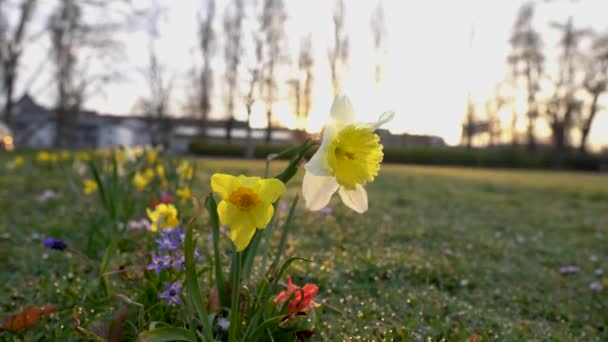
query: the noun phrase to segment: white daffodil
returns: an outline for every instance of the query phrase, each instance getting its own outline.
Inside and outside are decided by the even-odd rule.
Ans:
[[[393,112],[384,112],[375,124],[358,123],[354,122],[355,115],[350,100],[345,95],[340,95],[335,98],[331,108],[331,122],[325,125],[321,144],[317,152],[305,166],[306,171],[303,182],[303,196],[308,210],[318,211],[326,206],[334,193],[338,191],[343,202],[349,207],[359,213],[367,212],[368,206],[367,192],[364,187],[365,184],[374,180],[378,173],[383,156],[382,147],[379,136],[373,132],[383,124],[391,120],[394,116]]]

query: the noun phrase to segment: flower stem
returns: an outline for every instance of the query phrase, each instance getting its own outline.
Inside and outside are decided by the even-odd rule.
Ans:
[[[239,315],[239,301],[240,289],[241,257],[241,253],[237,252],[235,247],[233,254],[233,259],[232,263],[233,267],[232,292],[230,310],[230,325],[229,329],[228,342],[235,342],[237,338],[238,328],[240,320]]]

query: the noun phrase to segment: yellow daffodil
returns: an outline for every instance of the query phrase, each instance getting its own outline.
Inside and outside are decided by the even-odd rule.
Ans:
[[[61,150],[60,153],[60,157],[62,160],[66,160],[70,158],[71,155],[69,151],[65,150]]]
[[[191,179],[193,175],[194,170],[193,166],[187,161],[185,160],[180,163],[180,164],[177,169],[178,174],[179,178],[181,181],[185,181]]]
[[[146,188],[151,179],[145,174],[143,174],[138,172],[134,174],[133,180],[133,184],[137,190],[142,191]]]
[[[185,201],[189,200],[191,197],[191,191],[189,186],[187,185],[180,189],[177,189],[176,192],[177,196],[182,200]]]
[[[80,152],[76,152],[74,155],[75,159],[81,161],[86,161],[90,160],[90,155],[86,152],[82,151]]]
[[[23,165],[25,160],[24,159],[22,156],[16,156],[13,161],[13,165],[16,167],[19,167]]]
[[[50,153],[49,153],[46,151],[39,151],[36,156],[36,160],[40,162],[49,162],[50,160]]]
[[[97,189],[97,184],[94,180],[88,179],[84,181],[84,193],[88,195],[96,191]]]
[[[383,149],[378,135],[374,133],[376,129],[393,118],[394,112],[383,113],[376,124],[357,123],[354,119],[355,117],[350,100],[345,95],[340,95],[335,98],[331,108],[331,122],[325,125],[322,142],[317,152],[305,166],[306,171],[303,181],[303,196],[308,210],[319,211],[327,205],[333,194],[337,191],[345,204],[358,213],[362,213],[368,210],[368,198],[364,185],[374,180],[378,173],[383,156]]]
[[[235,176],[224,174],[214,174],[211,179],[211,187],[214,193],[220,196],[221,200],[218,205],[217,209],[221,224],[230,227],[230,238],[235,243],[237,251],[242,251],[247,247],[257,229],[264,229],[271,219],[274,213],[274,209],[272,205],[286,190],[285,186],[279,179],[262,179],[258,177]]]
[[[154,170],[150,168],[148,168],[143,171],[143,176],[150,180],[153,178],[154,178],[155,174]]]
[[[148,163],[153,164],[157,161],[158,155],[158,151],[155,149],[147,149],[146,152],[146,158],[148,162]]]
[[[143,147],[141,146],[136,146],[132,148],[133,152],[136,157],[139,157],[143,155],[144,151]]]
[[[162,203],[155,206],[154,210],[146,209],[147,215],[151,221],[150,230],[155,232],[159,229],[168,229],[173,228],[178,225],[178,213],[176,208],[171,204],[166,204]]]
[[[157,173],[159,178],[162,179],[164,179],[166,175],[165,170],[163,165],[157,165],[156,170]]]

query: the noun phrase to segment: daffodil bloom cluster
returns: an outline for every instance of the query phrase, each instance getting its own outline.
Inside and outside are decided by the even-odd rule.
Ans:
[[[97,190],[97,184],[94,180],[90,179],[88,179],[84,181],[84,193],[88,195],[91,194]]]
[[[17,168],[21,167],[25,162],[25,159],[21,156],[15,156],[15,158],[11,161],[7,163],[7,168],[11,170]]]
[[[185,185],[185,186],[176,190],[176,194],[182,201],[186,201],[190,199],[192,196],[190,187],[187,185]]]
[[[264,179],[257,177],[235,176],[224,174],[214,174],[211,179],[211,187],[214,193],[220,196],[221,200],[217,206],[217,210],[221,224],[230,227],[230,238],[234,243],[238,252],[244,250],[248,245],[257,229],[264,229],[270,221],[274,213],[273,203],[286,191],[285,185],[279,179]]]
[[[181,182],[190,180],[193,176],[194,170],[193,166],[187,161],[185,160],[181,162],[177,168],[178,177]]]
[[[368,199],[364,184],[373,181],[378,174],[383,156],[383,149],[378,135],[373,132],[383,124],[391,120],[393,116],[392,112],[383,114],[376,124],[357,123],[354,119],[355,115],[350,100],[345,96],[336,96],[331,108],[331,122],[325,125],[321,144],[317,152],[305,166],[306,171],[303,181],[303,196],[308,210],[319,211],[327,205],[333,194],[337,191],[345,204],[357,212],[362,213],[368,210]]]
[[[160,229],[169,229],[173,228],[177,226],[179,222],[178,217],[178,212],[176,208],[171,204],[166,204],[162,203],[155,206],[153,210],[146,208],[147,215],[151,222],[150,229],[153,233]]]
[[[47,163],[54,163],[58,161],[59,160],[59,156],[55,153],[51,153],[46,151],[41,151],[36,154],[36,159],[38,162]]]
[[[140,191],[143,191],[148,185],[151,182],[155,175],[154,171],[151,169],[147,169],[142,172],[136,172],[134,176],[133,177],[133,181],[132,181],[135,188]]]

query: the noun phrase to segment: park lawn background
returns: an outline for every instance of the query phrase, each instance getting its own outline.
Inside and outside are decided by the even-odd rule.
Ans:
[[[318,301],[324,304],[322,319],[315,340],[419,340],[512,339],[608,340],[608,283],[600,293],[590,290],[590,283],[604,279],[594,273],[598,268],[608,272],[608,176],[599,174],[385,165],[374,183],[368,185],[370,208],[368,213],[359,215],[345,207],[337,196],[331,201],[332,215],[306,212],[301,202],[288,241],[287,254],[310,258],[312,263],[297,263],[291,270],[295,283],[313,282],[319,285]],[[29,303],[56,303],[60,306],[56,316],[24,334],[25,340],[80,340],[73,330],[72,307],[81,315],[88,318],[108,312],[107,303],[92,303],[81,300],[98,289],[82,260],[69,254],[43,249],[40,239],[50,235],[65,239],[71,246],[83,246],[87,238],[88,215],[97,209],[93,200],[82,197],[80,185],[71,184],[59,167],[30,166],[17,171],[0,170],[0,311],[8,314]],[[217,160],[196,160],[197,172],[193,193],[200,195],[209,193],[209,176],[217,171],[262,176],[264,165],[261,161]],[[300,192],[302,170],[283,199],[290,200]],[[59,195],[45,202],[37,199],[45,189],[53,189]],[[570,275],[560,275],[559,267],[577,265],[580,272]],[[279,162],[272,165],[271,175],[285,165]],[[0,333],[0,340],[10,338],[6,333]],[[8,159],[0,158],[3,166]]]

